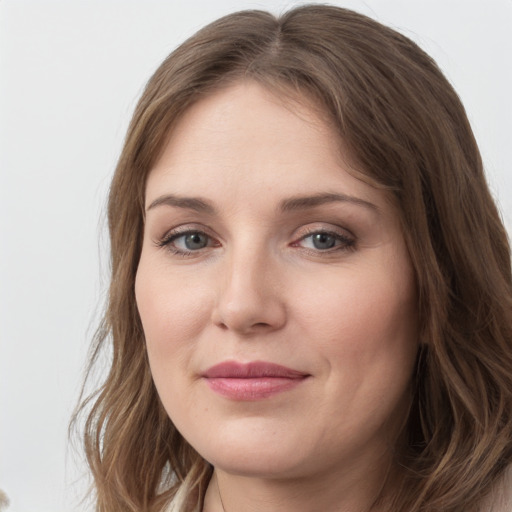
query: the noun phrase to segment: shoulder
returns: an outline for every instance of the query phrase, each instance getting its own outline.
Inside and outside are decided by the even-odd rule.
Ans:
[[[484,502],[480,512],[512,512],[512,466],[509,466],[504,475]]]

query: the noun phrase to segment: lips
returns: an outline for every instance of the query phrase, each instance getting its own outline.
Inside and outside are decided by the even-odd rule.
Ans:
[[[291,389],[297,386],[309,377],[308,374],[286,367],[272,363],[258,361],[244,364],[232,361],[226,361],[210,368],[202,375],[211,390],[229,399],[241,401],[252,401],[264,399]]]

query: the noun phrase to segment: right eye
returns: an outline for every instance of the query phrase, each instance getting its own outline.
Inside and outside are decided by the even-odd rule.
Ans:
[[[214,239],[202,231],[194,230],[187,230],[189,231],[171,232],[158,243],[159,246],[168,248],[172,253],[180,255],[189,255],[195,252],[197,252],[208,247],[215,247],[219,245]]]

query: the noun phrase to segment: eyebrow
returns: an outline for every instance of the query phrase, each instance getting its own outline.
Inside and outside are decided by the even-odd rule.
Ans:
[[[159,197],[150,204],[146,210],[148,211],[162,205],[164,205],[187,209],[209,214],[215,214],[216,210],[210,202],[204,199],[191,197],[182,197],[168,194]]]
[[[338,202],[355,204],[355,205],[364,207],[378,213],[379,208],[374,204],[360,198],[344,194],[334,193],[321,193],[310,196],[299,196],[284,200],[280,207],[283,212],[314,208],[325,204]]]
[[[344,194],[334,193],[322,193],[309,196],[298,196],[289,198],[282,201],[279,209],[284,212],[311,209],[326,204],[339,202],[352,204],[364,207],[375,212],[379,211],[378,207],[374,204],[360,198]],[[196,197],[185,197],[168,194],[157,198],[148,206],[147,211],[163,205],[187,209],[212,215],[216,214],[216,209],[208,200]]]

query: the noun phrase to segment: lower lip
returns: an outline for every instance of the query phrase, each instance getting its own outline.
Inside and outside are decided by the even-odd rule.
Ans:
[[[206,378],[207,383],[212,390],[217,393],[232,400],[245,401],[254,401],[264,399],[289,390],[297,386],[304,381],[307,377],[297,378],[269,377],[241,378],[223,378]]]

